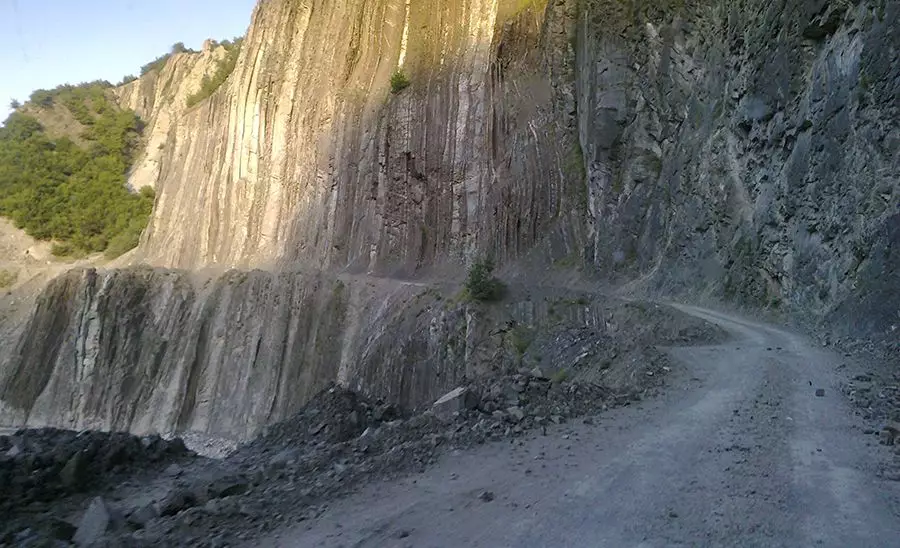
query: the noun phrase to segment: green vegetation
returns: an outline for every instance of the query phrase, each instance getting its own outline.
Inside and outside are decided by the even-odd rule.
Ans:
[[[564,171],[568,178],[569,183],[572,187],[571,194],[575,205],[583,212],[587,212],[589,206],[588,187],[588,180],[583,151],[581,146],[580,141],[576,140],[566,157],[564,164]]]
[[[0,269],[0,288],[6,288],[12,286],[16,281],[19,275],[15,272],[7,269]]]
[[[405,72],[401,69],[398,69],[391,77],[391,87],[392,93],[396,94],[407,88],[411,83]]]
[[[149,218],[154,198],[153,189],[146,188],[139,194],[131,194],[125,186],[126,173],[133,160],[132,156],[138,144],[142,124],[134,112],[119,109],[108,99],[108,82],[96,82],[77,86],[62,86],[53,90],[39,90],[32,94],[32,106],[38,110],[58,105],[65,107],[77,121],[78,135],[51,135],[37,118],[20,111],[12,113],[0,129],[0,215],[11,218],[15,224],[37,239],[58,241],[53,251],[58,254],[80,254],[105,250],[110,255],[119,254],[134,246]],[[78,146],[73,139],[81,138],[85,146]]]
[[[568,373],[566,369],[560,369],[552,375],[551,379],[551,383],[556,384],[561,384],[567,380],[568,380]]]
[[[202,79],[200,89],[195,93],[191,95],[187,98],[187,107],[190,108],[201,102],[212,95],[227,79],[235,69],[236,63],[239,55],[243,40],[242,38],[237,38],[233,41],[226,40],[218,44],[226,48],[226,54],[218,63],[215,72],[212,77],[206,76]]]
[[[494,268],[493,262],[489,259],[482,261],[477,261],[470,267],[465,285],[466,291],[469,297],[478,301],[496,301],[501,299],[505,291],[505,287],[502,282],[492,275]]]
[[[9,104],[9,108],[12,110],[16,110],[20,108],[21,107],[21,103],[17,100],[16,99],[12,99]]]
[[[558,268],[573,268],[578,266],[580,262],[580,257],[578,252],[573,251],[567,255],[558,259],[554,261],[553,265]]]
[[[533,330],[524,326],[517,326],[509,331],[509,340],[516,355],[521,361],[521,359],[531,345],[535,336]]]

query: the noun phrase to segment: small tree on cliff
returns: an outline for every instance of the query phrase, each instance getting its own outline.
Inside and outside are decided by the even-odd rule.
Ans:
[[[402,69],[398,69],[391,77],[391,87],[392,93],[396,94],[400,92],[409,86],[411,82],[405,73]]]
[[[486,260],[474,262],[469,269],[465,287],[470,297],[479,301],[494,301],[502,299],[505,290],[505,286],[500,280],[493,276],[494,265],[492,259],[484,259]]]

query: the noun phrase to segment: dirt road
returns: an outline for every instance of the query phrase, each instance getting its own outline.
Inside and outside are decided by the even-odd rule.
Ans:
[[[269,538],[252,540],[254,546],[520,547],[559,546],[900,546],[900,484],[876,478],[877,461],[886,453],[852,413],[837,390],[840,358],[788,332],[697,308],[678,307],[720,325],[735,336],[722,346],[679,348],[670,351],[681,365],[664,397],[602,415],[591,424],[564,425],[514,444],[495,444],[448,456],[424,472],[399,481],[372,485],[336,503],[317,519],[298,523]]]

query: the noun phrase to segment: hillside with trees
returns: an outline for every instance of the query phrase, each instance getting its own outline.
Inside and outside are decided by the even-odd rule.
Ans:
[[[0,129],[0,215],[10,218],[30,235],[38,239],[55,241],[54,253],[58,255],[75,255],[103,251],[109,256],[116,256],[136,246],[152,210],[154,194],[150,187],[133,194],[126,186],[127,173],[139,144],[142,123],[134,112],[119,108],[110,98],[108,82],[93,82],[76,86],[61,86],[53,90],[35,90],[28,102],[12,113]],[[62,111],[75,120],[61,131],[50,123],[52,113]]]

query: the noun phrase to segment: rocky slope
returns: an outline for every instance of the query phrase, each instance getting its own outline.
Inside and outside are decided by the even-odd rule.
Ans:
[[[407,409],[427,405],[464,380],[528,365],[549,367],[548,373],[580,365],[642,362],[653,344],[681,341],[701,326],[669,310],[599,299],[589,294],[547,290],[535,295],[514,289],[506,304],[483,308],[434,289],[384,280],[293,273],[237,272],[206,280],[179,272],[146,268],[108,272],[74,271],[53,281],[41,297],[24,333],[45,333],[41,339],[22,337],[0,382],[0,424],[35,426],[49,424],[75,429],[127,430],[137,433],[198,432],[235,439],[249,439],[264,425],[290,416],[308,397],[334,380],[363,394],[386,399]],[[614,389],[623,381],[606,377],[603,381]]]
[[[182,100],[210,66],[200,61],[216,52],[174,57],[163,71],[119,89],[120,100],[139,111],[153,128],[144,159],[132,175],[135,186],[156,184],[156,209],[134,261],[173,269],[73,273],[50,284],[18,343],[5,345],[0,360],[0,415],[15,422],[148,430],[195,429],[244,437],[266,422],[285,416],[331,379],[409,406],[427,402],[467,373],[490,363],[490,351],[474,360],[475,345],[510,317],[480,306],[446,306],[414,284],[362,279],[346,273],[340,287],[331,272],[389,275],[456,273],[477,253],[490,253],[509,266],[529,254],[522,281],[547,268],[584,270],[634,291],[715,299],[773,310],[844,336],[870,337],[896,346],[900,183],[898,106],[900,97],[900,4],[883,0],[623,2],[608,0],[348,0],[343,2],[262,0],[256,9],[234,74],[211,98],[188,110]],[[261,268],[209,278],[185,272],[209,267]],[[601,302],[579,320],[582,325],[604,325]],[[394,94],[389,80],[400,69],[412,85]],[[502,310],[528,310],[521,294]]]

